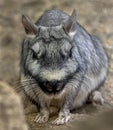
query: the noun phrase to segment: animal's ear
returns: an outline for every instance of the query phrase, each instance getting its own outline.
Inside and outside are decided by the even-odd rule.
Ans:
[[[28,16],[22,15],[22,23],[24,27],[25,31],[27,35],[35,35],[38,31],[38,27],[32,22]]]
[[[76,11],[74,9],[71,15],[67,21],[64,25],[64,28],[67,33],[72,37],[75,35],[76,31],[75,27],[76,25],[76,21],[77,23],[76,18]]]

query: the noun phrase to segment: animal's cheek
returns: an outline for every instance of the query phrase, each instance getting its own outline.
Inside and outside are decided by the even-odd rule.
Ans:
[[[78,65],[78,63],[77,62],[70,59],[69,59],[67,63],[65,64],[66,68],[65,66],[65,71],[70,74],[74,72],[76,72]]]
[[[28,69],[32,75],[36,76],[40,70],[40,65],[34,62],[35,63],[32,63],[28,65]]]
[[[57,86],[56,90],[59,91],[61,90],[63,86],[63,82],[61,82],[57,84]]]

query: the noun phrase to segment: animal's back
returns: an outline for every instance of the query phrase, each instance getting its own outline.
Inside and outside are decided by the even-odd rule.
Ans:
[[[48,10],[50,11],[46,11],[39,19],[36,23],[36,25],[46,26],[50,27],[48,26],[57,26],[66,22],[69,17],[69,15],[62,11],[58,10]]]
[[[74,37],[74,43],[75,45],[78,49],[81,56],[85,62],[85,64],[87,64],[88,69],[91,69],[91,72],[94,73],[100,73],[100,70],[104,68],[107,68],[108,67],[108,63],[107,59],[108,61],[104,48],[103,50],[103,46],[100,40],[99,41],[97,37],[90,34],[78,23],[77,22],[76,31],[76,35]]]

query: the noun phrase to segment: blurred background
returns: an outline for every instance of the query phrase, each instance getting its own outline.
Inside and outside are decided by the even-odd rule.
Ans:
[[[9,84],[14,85],[14,81],[18,80],[19,74],[19,61],[21,44],[22,40],[25,35],[23,27],[21,23],[21,15],[24,14],[28,15],[31,19],[35,22],[43,12],[49,9],[58,9],[63,10],[69,14],[74,10],[72,9],[76,9],[79,23],[83,25],[84,28],[89,32],[95,35],[96,35],[102,40],[107,52],[110,59],[110,69],[109,67],[110,72],[113,72],[113,63],[112,65],[113,59],[113,0],[107,0],[109,1],[103,0],[53,0],[4,0],[0,0],[0,80],[2,80],[9,83]]]
[[[27,15],[35,22],[44,11],[52,9],[59,9],[64,11],[68,13],[70,15],[74,8],[77,12],[77,17],[80,24],[90,33],[99,37],[103,42],[103,44],[105,48],[109,58],[109,72],[107,80],[105,86],[105,92],[106,90],[107,94],[104,92],[106,96],[107,103],[108,101],[110,108],[112,104],[113,106],[113,80],[112,82],[113,74],[113,0],[0,0],[0,80],[9,84],[14,87],[18,84],[16,84],[19,79],[19,64],[20,60],[21,44],[23,38],[24,38],[25,34],[24,29],[21,22],[21,18],[22,14],[26,14]]]

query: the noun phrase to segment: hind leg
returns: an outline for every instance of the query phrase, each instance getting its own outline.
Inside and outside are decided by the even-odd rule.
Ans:
[[[95,104],[99,104],[103,105],[104,103],[104,98],[102,96],[101,92],[97,91],[93,91],[89,96],[89,101],[90,101]]]

